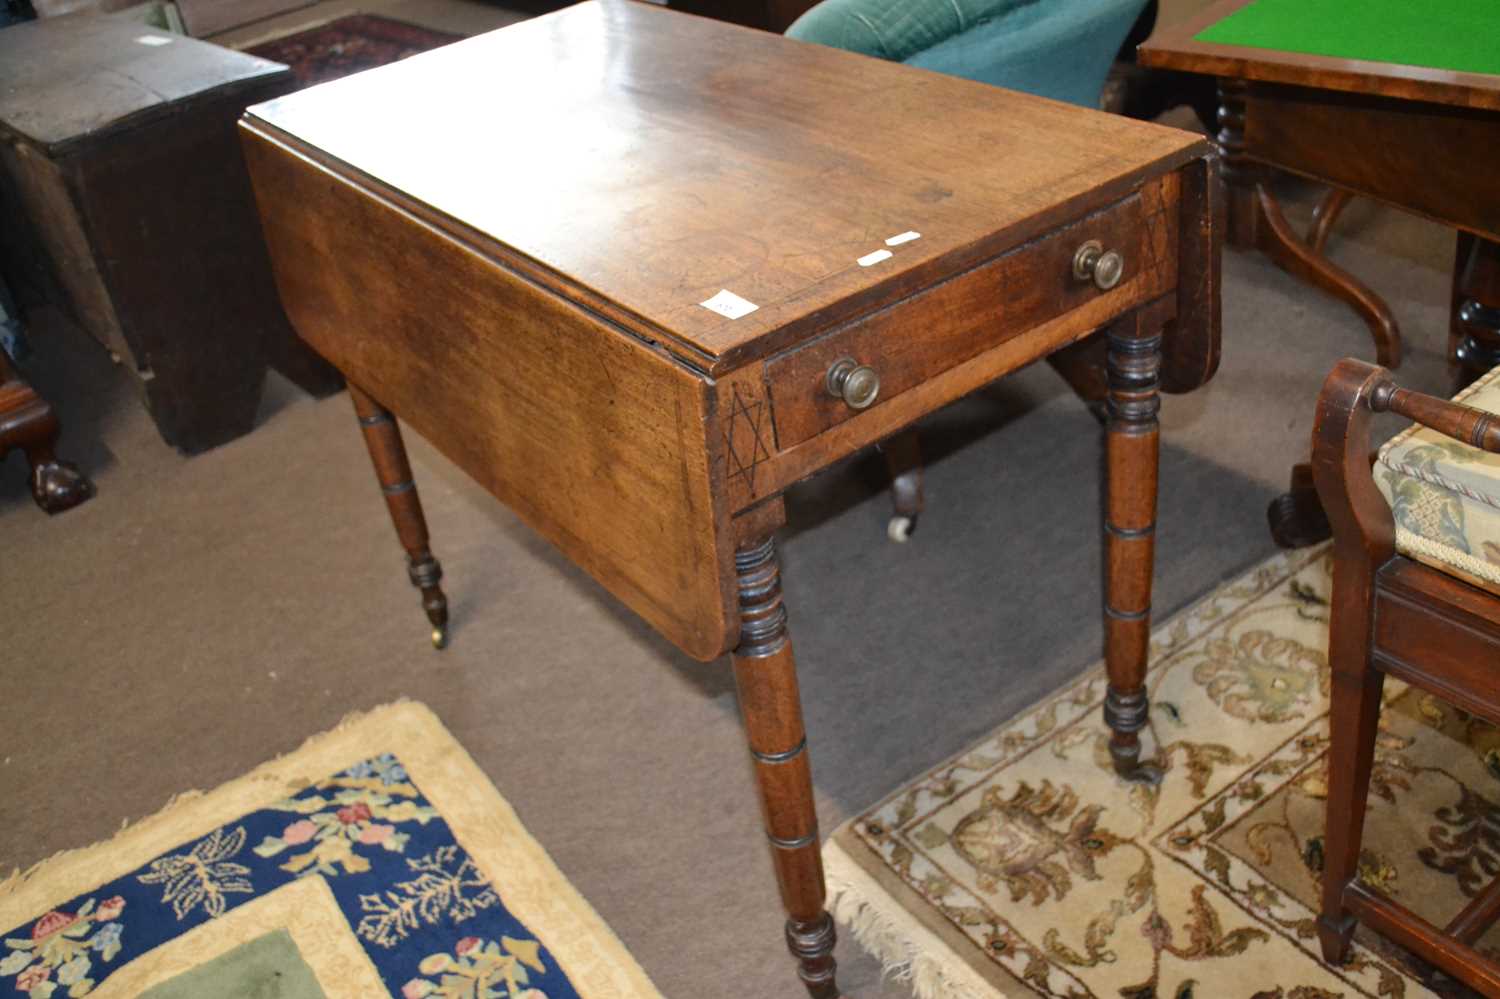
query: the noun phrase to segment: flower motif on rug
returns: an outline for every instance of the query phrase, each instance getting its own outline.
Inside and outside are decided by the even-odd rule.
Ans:
[[[441,952],[429,955],[419,965],[420,977],[407,982],[402,991],[403,999],[549,999],[546,992],[529,986],[531,972],[544,973],[546,969],[537,941],[502,937],[499,943],[470,936],[457,941],[452,954]]]
[[[91,993],[117,968],[258,897],[305,878],[322,878],[350,931],[393,997],[429,996],[458,999],[578,999],[577,992],[542,942],[504,906],[500,890],[483,874],[395,756],[384,754],[365,760],[162,854],[139,868],[0,937],[0,987],[9,984],[29,999],[71,999]],[[435,938],[458,941],[451,954],[432,955]]]
[[[1069,787],[1058,789],[1045,780],[1038,790],[1023,782],[1007,799],[998,786],[986,790],[983,806],[960,820],[951,838],[955,850],[980,872],[978,884],[991,892],[1003,880],[1014,903],[1029,896],[1039,906],[1051,895],[1061,901],[1071,887],[1073,875],[1098,881],[1095,861],[1124,841],[1100,825],[1102,806],[1094,805],[1078,809],[1078,795]]]
[[[123,924],[117,920],[126,906],[126,901],[117,895],[98,902],[91,897],[71,912],[52,910],[36,921],[27,935],[3,941],[8,951],[0,960],[0,979],[14,976],[14,988],[32,999],[49,999],[54,996],[81,997],[91,992],[96,982],[90,974],[94,969],[94,961],[111,962],[120,951]]]
[[[1275,723],[1302,718],[1319,709],[1328,692],[1327,655],[1261,628],[1242,633],[1236,638],[1216,638],[1203,643],[1200,662],[1193,669],[1193,679],[1204,687],[1211,698],[1234,717],[1246,720]]]
[[[330,794],[306,794],[283,801],[274,807],[304,816],[286,826],[279,835],[266,836],[253,852],[266,859],[303,845],[309,849],[290,855],[280,868],[293,874],[316,873],[330,876],[368,872],[371,862],[362,854],[373,847],[401,854],[411,836],[399,827],[409,823],[425,824],[437,816],[434,808],[416,803],[417,791],[406,779],[405,769],[389,753],[378,759],[365,761],[317,785],[317,790]]]

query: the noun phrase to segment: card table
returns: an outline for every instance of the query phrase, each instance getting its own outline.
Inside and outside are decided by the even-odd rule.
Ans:
[[[1156,33],[1138,50],[1141,65],[1217,77],[1220,98],[1218,144],[1228,193],[1226,241],[1233,248],[1258,249],[1287,271],[1350,304],[1370,328],[1381,365],[1398,367],[1402,348],[1398,324],[1381,296],[1322,254],[1335,220],[1351,194],[1370,197],[1452,227],[1457,231],[1448,345],[1455,390],[1500,362],[1500,158],[1500,6],[1488,0],[1318,0],[1221,0],[1197,16]],[[1307,464],[1294,468],[1291,491],[1274,501],[1268,513],[1277,542],[1293,547],[1316,542],[1330,533]],[[1292,231],[1268,182],[1273,170],[1297,174],[1332,186],[1306,239]]]
[[[1106,651],[1111,683],[1105,710],[1117,769],[1133,780],[1160,776],[1140,755],[1156,497],[1159,391],[1191,391],[1215,371],[1219,340],[1217,189],[1211,148],[1201,137],[624,0],[597,0],[248,109],[240,127],[280,296],[299,335],[345,374],[379,480],[439,644],[445,639],[447,606],[395,418],[399,416],[686,654],[706,662],[730,653],[793,955],[810,995],[836,997],[833,926],[826,910],[806,737],[774,543],[786,488],[999,377],[1085,340],[1107,347]]]

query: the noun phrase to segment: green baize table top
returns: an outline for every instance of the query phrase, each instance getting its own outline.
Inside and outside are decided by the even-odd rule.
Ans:
[[[1196,41],[1464,72],[1500,75],[1500,0],[1255,0],[1195,35]]]

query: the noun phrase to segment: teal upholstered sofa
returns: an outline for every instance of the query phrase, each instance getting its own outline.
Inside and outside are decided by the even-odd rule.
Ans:
[[[1115,56],[1149,0],[824,0],[797,19],[786,32],[788,36],[1087,106],[1096,106]]]

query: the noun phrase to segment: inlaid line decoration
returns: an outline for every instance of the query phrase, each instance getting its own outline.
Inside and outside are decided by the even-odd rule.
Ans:
[[[1167,211],[1168,207],[1163,183],[1154,183],[1141,188],[1141,197],[1144,210],[1143,219],[1147,237],[1145,243],[1146,266],[1158,285],[1162,283],[1163,274],[1169,272],[1174,263],[1169,253],[1170,233],[1170,222]]]
[[[725,439],[729,465],[728,477],[731,481],[742,478],[751,496],[755,491],[755,469],[771,457],[767,436],[767,418],[770,412],[769,403],[765,400],[746,395],[742,385],[735,383],[733,387],[733,398],[725,431]]]

